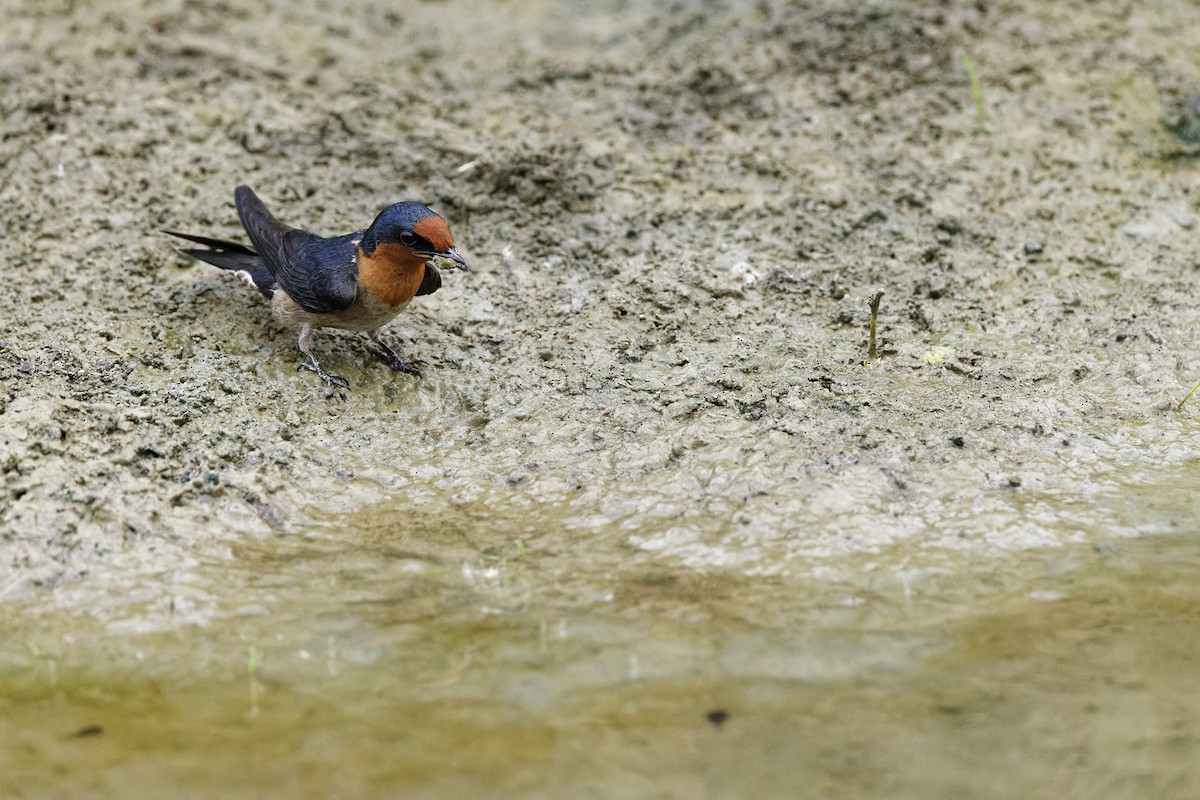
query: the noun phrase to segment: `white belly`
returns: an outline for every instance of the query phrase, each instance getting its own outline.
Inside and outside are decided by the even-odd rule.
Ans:
[[[372,331],[391,321],[408,305],[408,301],[398,305],[388,305],[375,300],[361,291],[352,306],[342,311],[325,314],[315,314],[302,309],[283,290],[277,290],[272,299],[272,314],[280,323],[289,328],[298,329],[304,325],[316,327],[329,327],[360,331]]]

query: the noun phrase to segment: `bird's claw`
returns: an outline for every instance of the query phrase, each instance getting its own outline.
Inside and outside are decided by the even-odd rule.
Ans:
[[[379,348],[374,351],[379,358],[392,369],[412,376],[418,379],[423,378],[418,365],[425,365],[425,361],[418,359],[404,360],[390,348],[378,341]]]
[[[296,367],[302,370],[306,369],[315,373],[327,384],[331,386],[345,389],[349,388],[350,384],[348,380],[340,376],[329,373],[318,365],[302,362]]]

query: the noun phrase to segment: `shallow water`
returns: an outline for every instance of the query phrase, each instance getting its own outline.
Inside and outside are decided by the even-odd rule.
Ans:
[[[174,578],[171,599],[148,597],[136,626],[130,619],[44,619],[0,648],[0,796],[77,797],[90,792],[126,797],[500,797],[1188,797],[1200,783],[1200,699],[1195,679],[1200,642],[1200,573],[1195,510],[1195,464],[1159,476],[1135,475],[1093,500],[1093,521],[1110,525],[1114,535],[1091,544],[1020,553],[999,563],[950,566],[919,555],[890,573],[864,566],[859,582],[839,584],[814,576],[749,578],[720,567],[694,574],[658,569],[631,549],[625,562],[590,562],[576,550],[568,571],[526,542],[485,555],[453,531],[421,553],[372,535],[407,523],[374,510],[359,548],[327,528],[239,545],[232,559],[198,562]]]

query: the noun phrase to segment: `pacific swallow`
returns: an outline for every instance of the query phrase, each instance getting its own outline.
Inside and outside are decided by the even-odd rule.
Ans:
[[[238,186],[234,193],[236,209],[254,248],[234,242],[168,231],[164,233],[202,245],[207,249],[183,249],[179,252],[232,272],[270,300],[274,319],[297,332],[299,347],[308,360],[298,366],[311,370],[332,386],[349,387],[348,381],[323,369],[312,352],[312,339],[315,328],[326,327],[368,332],[374,353],[394,370],[421,377],[414,362],[404,360],[380,338],[380,328],[396,317],[415,296],[431,294],[441,286],[441,275],[429,261],[444,258],[466,272],[468,264],[455,248],[447,222],[426,206],[415,202],[401,202],[385,208],[365,230],[328,238],[281,223],[248,186]]]

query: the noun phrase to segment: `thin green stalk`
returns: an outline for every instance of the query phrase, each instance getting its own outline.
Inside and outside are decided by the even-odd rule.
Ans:
[[[1182,410],[1184,405],[1197,391],[1200,387],[1200,383],[1197,383],[1183,400],[1180,401],[1177,406],[1177,410]]]
[[[977,70],[973,61],[965,51],[961,53],[961,59],[969,77],[972,95],[974,102],[976,119],[979,126],[985,128],[988,124],[988,119],[984,103],[982,84]]]

